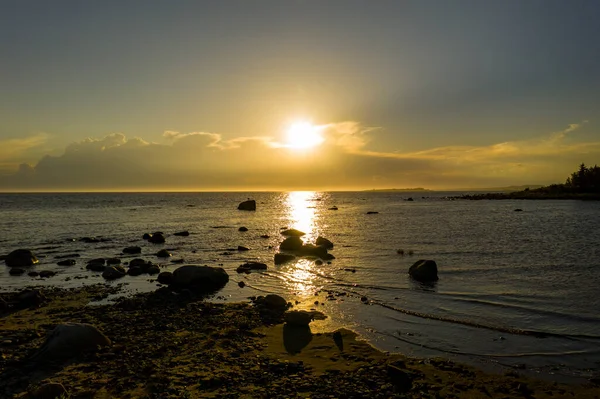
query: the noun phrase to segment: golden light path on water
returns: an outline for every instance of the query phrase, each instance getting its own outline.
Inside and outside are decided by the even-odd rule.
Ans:
[[[320,219],[316,208],[318,193],[310,191],[297,191],[287,193],[286,205],[288,212],[287,216],[291,223],[291,225],[287,227],[297,229],[307,234],[301,238],[305,243],[314,242],[317,238],[320,227],[319,223]],[[302,297],[314,296],[314,292],[320,288],[315,285],[315,277],[316,267],[314,260],[306,259],[298,259],[294,262],[290,262],[287,266],[287,282],[290,289]]]

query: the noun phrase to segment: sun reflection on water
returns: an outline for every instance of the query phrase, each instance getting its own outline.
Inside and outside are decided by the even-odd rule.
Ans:
[[[315,205],[317,202],[313,200],[318,198],[317,193],[312,191],[297,191],[295,192],[289,192],[286,203],[288,210],[288,216],[292,224],[292,227],[307,234],[302,238],[306,242],[314,241],[317,237],[318,223],[318,217],[316,211]]]
[[[301,238],[306,243],[315,242],[320,229],[318,212],[316,207],[319,202],[315,200],[319,198],[318,193],[310,191],[298,191],[296,192],[289,192],[286,200],[286,204],[288,211],[289,228],[294,228],[307,234]],[[287,282],[291,290],[296,292],[301,297],[313,296],[315,291],[319,289],[316,285],[316,266],[313,260],[299,259],[296,262],[289,264],[289,269],[287,273]]]

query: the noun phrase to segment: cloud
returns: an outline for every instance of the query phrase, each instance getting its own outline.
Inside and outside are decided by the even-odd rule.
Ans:
[[[23,164],[9,176],[0,177],[0,188],[7,190],[44,190],[97,189],[120,190],[324,189],[346,189],[421,186],[433,188],[489,186],[553,182],[562,181],[580,162],[593,163],[600,154],[600,142],[577,142],[576,133],[586,122],[568,125],[565,129],[534,139],[497,143],[481,146],[448,146],[404,153],[374,151],[369,149],[375,127],[368,127],[352,120],[318,126],[326,140],[323,145],[309,151],[298,151],[285,147],[273,138],[264,136],[240,137],[227,140],[217,133],[199,132],[182,133],[168,130],[163,133],[164,143],[152,143],[139,138],[128,138],[119,132],[100,138],[89,138],[68,145],[61,156],[44,156],[36,165]],[[26,149],[28,145],[20,141],[21,148]]]

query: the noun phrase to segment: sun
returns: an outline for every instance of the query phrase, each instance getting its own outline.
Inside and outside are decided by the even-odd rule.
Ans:
[[[318,146],[325,140],[320,134],[321,128],[308,122],[301,121],[293,123],[287,130],[287,138],[288,146],[295,149],[306,149]]]

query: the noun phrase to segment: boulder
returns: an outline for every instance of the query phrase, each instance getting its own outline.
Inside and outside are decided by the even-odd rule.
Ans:
[[[38,259],[35,256],[30,250],[22,249],[17,249],[8,254],[5,259],[5,264],[10,267],[18,267],[31,266],[39,263]]]
[[[273,294],[269,294],[264,297],[259,297],[256,302],[258,306],[271,310],[284,312],[288,308],[288,304],[286,300],[282,297],[278,295]]]
[[[239,283],[238,281],[238,285],[240,288],[244,288],[246,284],[245,283],[244,281],[240,281]]]
[[[238,210],[251,211],[255,211],[256,209],[256,201],[254,200],[246,200],[248,201],[244,201],[238,205]]]
[[[29,289],[21,292],[15,297],[16,306],[20,308],[36,307],[43,303],[46,299],[41,290]]]
[[[292,261],[296,259],[297,258],[293,255],[280,253],[276,253],[274,256],[274,263],[277,265]]]
[[[146,265],[150,262],[148,262],[143,259],[139,258],[135,258],[129,262],[129,267],[139,266],[140,267],[146,267]]]
[[[104,264],[100,263],[90,263],[86,265],[86,269],[91,270],[97,272],[103,272],[106,268],[106,266]]]
[[[157,258],[158,257],[162,257],[164,258],[168,257],[171,257],[172,255],[169,251],[165,249],[162,249],[156,253]]]
[[[405,200],[407,201],[413,201],[415,200],[411,197],[410,197]]]
[[[49,382],[42,385],[32,392],[28,397],[28,399],[55,399],[68,398],[69,396],[67,391],[62,384],[53,382]]]
[[[287,311],[284,315],[284,321],[288,324],[294,326],[308,326],[313,319],[313,313],[307,311],[302,310],[298,311]]]
[[[237,249],[239,251],[249,251],[250,249],[248,247],[242,246],[238,246]]]
[[[9,274],[12,276],[19,276],[25,273],[25,270],[21,268],[13,267],[9,270]]]
[[[157,277],[157,281],[162,284],[168,285],[171,284],[173,277],[173,273],[166,271],[168,272],[161,272]]]
[[[248,262],[239,266],[236,270],[239,273],[249,272],[253,270],[265,270],[267,269],[267,265],[263,263],[257,262]]]
[[[151,235],[152,234],[146,233],[143,234],[143,239],[146,240],[150,239]]]
[[[135,246],[130,247],[124,248],[122,252],[128,254],[137,254],[141,253],[141,247]]]
[[[299,237],[293,236],[285,239],[280,245],[280,250],[294,251],[297,250],[301,249],[304,243],[303,242]]]
[[[57,265],[62,266],[72,266],[76,264],[76,261],[72,259],[67,259],[65,260],[64,260],[57,262]]]
[[[181,236],[185,237],[190,235],[191,234],[187,231],[181,231],[183,232],[178,232],[174,233],[174,236]]]
[[[158,265],[151,264],[145,271],[147,273],[151,275],[158,274],[160,273],[160,269]]]
[[[419,260],[411,266],[409,270],[409,275],[415,280],[426,283],[438,281],[437,269],[437,265],[435,261],[431,260]]]
[[[101,276],[107,280],[113,280],[125,276],[126,274],[125,270],[120,266],[109,266],[104,269],[104,270]]]
[[[324,259],[328,256],[327,250],[325,247],[319,246],[312,244],[304,244],[298,251],[301,255],[306,256],[314,256]]]
[[[148,240],[149,242],[157,244],[160,244],[165,242],[165,238],[162,233],[158,232],[157,232],[153,234],[152,234],[150,238]]]
[[[37,361],[43,361],[66,360],[77,356],[81,353],[95,351],[100,347],[111,345],[111,341],[99,330],[94,325],[79,323],[64,323],[56,326],[47,338],[45,342],[33,357],[32,360]]]
[[[239,227],[238,231],[243,232],[247,232],[248,230],[248,228],[244,226],[240,226],[242,227]]]
[[[325,247],[323,248],[329,249],[333,249],[334,245],[331,241],[321,236],[320,236],[316,239],[315,244],[318,246]]]
[[[196,292],[203,293],[208,293],[217,291],[226,285],[229,280],[229,276],[223,268],[194,265],[186,265],[180,267],[174,271],[170,286],[180,289],[189,289]]]
[[[300,237],[305,235],[306,233],[303,232],[296,229],[288,229],[281,232],[282,235],[290,237]]]
[[[134,267],[129,267],[128,271],[127,269],[127,274],[131,276],[138,276],[142,274],[143,272],[142,268],[139,266],[132,266]]]
[[[47,278],[52,277],[56,275],[56,272],[48,270],[44,270],[39,272],[39,276],[42,278]]]

